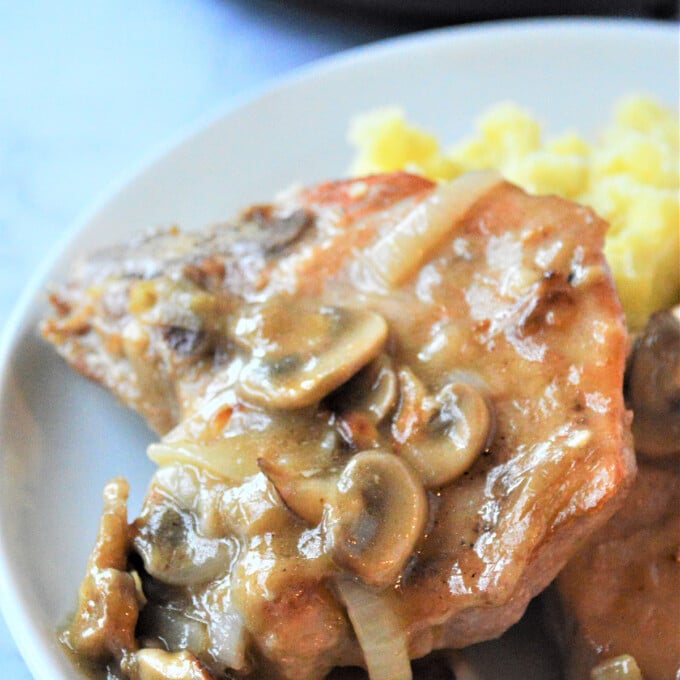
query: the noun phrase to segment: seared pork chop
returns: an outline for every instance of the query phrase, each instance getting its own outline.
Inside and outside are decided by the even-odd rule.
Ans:
[[[141,514],[118,545],[114,569],[141,573],[139,622],[123,645],[89,645],[91,630],[106,630],[115,587],[92,596],[102,568],[92,559],[79,610],[64,640],[76,653],[121,667],[132,677],[152,677],[150,669],[190,668],[218,677],[229,669],[259,677],[322,679],[334,666],[365,665],[374,680],[410,677],[408,661],[437,648],[456,648],[498,636],[521,616],[529,600],[548,585],[580,543],[616,510],[636,471],[621,388],[627,343],[622,313],[602,251],[605,224],[588,209],[554,197],[533,197],[489,174],[471,175],[440,187],[406,173],[324,184],[288,194],[272,205],[250,209],[235,223],[193,235],[169,232],[86,261],[54,296],[56,316],[44,325],[44,333],[76,368],[113,390],[165,435],[148,453],[159,464]],[[121,517],[125,492],[115,485],[109,492]],[[110,543],[104,520],[98,550]]]

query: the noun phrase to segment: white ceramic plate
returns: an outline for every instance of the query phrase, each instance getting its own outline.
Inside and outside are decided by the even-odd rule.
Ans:
[[[131,511],[136,513],[153,468],[143,453],[151,437],[139,418],[118,406],[110,395],[74,374],[38,336],[35,328],[46,310],[46,282],[63,278],[75,253],[118,240],[144,227],[172,223],[194,228],[223,218],[252,201],[262,201],[295,181],[310,182],[344,175],[353,154],[344,138],[351,115],[383,104],[403,105],[412,119],[450,141],[470,132],[474,116],[493,102],[509,98],[533,110],[555,132],[571,127],[592,134],[620,95],[641,90],[675,106],[678,94],[677,26],[588,20],[503,23],[420,34],[353,51],[304,70],[253,97],[240,102],[186,138],[124,186],[79,223],[24,296],[6,330],[0,350],[0,589],[3,613],[34,676],[43,680],[68,680],[75,674],[55,641],[55,630],[73,609],[78,588],[96,532],[103,484],[120,473],[130,479],[133,488]],[[546,644],[525,625],[500,642],[484,645],[475,650],[489,678],[557,677]]]

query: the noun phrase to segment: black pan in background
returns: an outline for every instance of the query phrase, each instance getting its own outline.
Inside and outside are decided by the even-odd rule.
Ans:
[[[532,16],[581,15],[635,17],[661,19],[676,19],[680,17],[680,0],[402,0],[297,0],[297,4],[310,7],[354,12],[392,20],[396,19],[426,24],[447,23]]]

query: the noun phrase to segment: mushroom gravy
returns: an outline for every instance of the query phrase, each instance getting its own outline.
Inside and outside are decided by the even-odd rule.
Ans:
[[[158,465],[139,519],[127,524],[124,481],[107,486],[99,538],[90,561],[77,613],[62,639],[77,656],[133,678],[218,677],[324,678],[335,666],[364,665],[374,680],[411,677],[408,661],[438,648],[457,648],[499,635],[520,617],[530,599],[549,583],[585,536],[607,520],[630,485],[635,469],[622,388],[627,339],[621,310],[602,251],[605,224],[588,209],[554,197],[532,197],[489,173],[468,175],[446,186],[401,173],[324,184],[286,195],[272,205],[249,209],[236,223],[189,235],[173,230],[91,258],[53,296],[56,314],[42,329],[74,368],[107,386],[164,435],[148,452]],[[372,619],[391,633],[380,641]]]

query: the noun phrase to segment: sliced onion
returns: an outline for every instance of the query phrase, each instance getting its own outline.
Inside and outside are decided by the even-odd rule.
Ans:
[[[245,670],[247,666],[246,659],[246,644],[247,640],[245,624],[241,615],[230,602],[224,609],[210,609],[210,618],[208,623],[210,642],[210,652],[217,662],[232,670],[241,671]]]
[[[235,410],[226,428],[217,436],[204,438],[205,414],[184,421],[161,441],[150,445],[147,450],[148,457],[160,466],[178,463],[193,465],[217,475],[233,483],[240,483],[260,472],[258,458],[271,458],[298,471],[306,471],[324,466],[331,458],[336,446],[337,435],[328,419],[315,417],[315,409],[298,410],[290,412],[266,412],[246,406]]]
[[[412,673],[407,648],[407,642],[405,632],[400,622],[384,596],[354,581],[348,580],[337,580],[337,589],[341,599],[344,603],[363,653],[370,680],[412,680]]]
[[[590,675],[591,680],[642,680],[642,674],[634,658],[628,654],[624,654],[616,657],[605,660],[593,668]]]
[[[484,194],[501,181],[500,174],[491,171],[469,173],[452,182],[441,184],[428,198],[415,206],[401,222],[379,237],[375,243],[365,250],[359,264],[360,270],[355,278],[362,284],[379,292],[397,286],[415,273],[465,214]]]
[[[382,292],[398,285],[420,269],[424,261],[442,241],[475,202],[501,181],[500,175],[492,170],[467,174],[451,182],[442,184],[424,201],[413,208],[402,221],[381,236],[366,250],[359,261],[355,279],[376,292]]]
[[[191,464],[220,476],[234,483],[238,483],[260,472],[257,463],[257,449],[253,446],[253,437],[239,436],[213,444],[198,444],[188,441],[167,442],[152,443],[147,450],[148,457],[160,466],[170,465],[177,462],[185,464]]]

